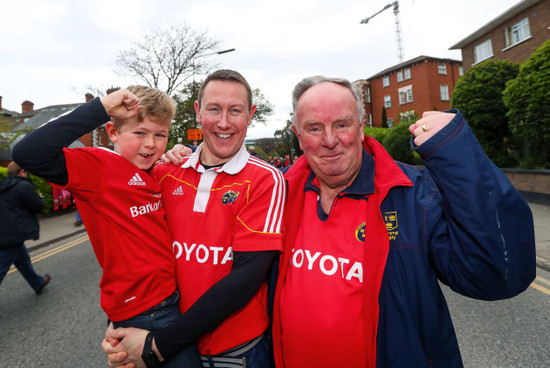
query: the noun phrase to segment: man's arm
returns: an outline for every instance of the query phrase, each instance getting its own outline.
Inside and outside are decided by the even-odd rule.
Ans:
[[[258,289],[265,280],[270,267],[278,252],[274,251],[260,251],[256,252],[233,252],[233,263],[231,272],[215,284],[200,297],[188,310],[169,326],[155,332],[154,346],[162,359],[170,359],[187,345],[193,342],[201,336],[214,329],[233,313],[244,306],[256,293]],[[129,356],[124,362],[140,362],[141,351],[145,334],[137,333],[138,329],[118,329],[111,332],[110,337],[118,340],[122,339],[114,349],[110,344],[103,343],[102,346],[105,353],[109,355],[109,366],[115,367],[122,363],[121,358],[125,354],[119,355],[120,350],[127,352]]]
[[[457,292],[477,299],[492,300],[512,297],[526,289],[535,276],[535,248],[532,215],[528,205],[502,172],[488,159],[462,115],[458,111],[452,120],[442,125],[438,133],[421,142],[416,151],[420,154],[440,193],[441,199],[437,204],[434,199],[424,214],[430,227],[426,236],[432,261],[438,273],[439,278]],[[434,112],[426,125],[428,132],[423,129],[423,118],[417,123],[414,132],[423,132],[416,136],[415,141],[430,132],[430,128],[439,124],[441,115]]]

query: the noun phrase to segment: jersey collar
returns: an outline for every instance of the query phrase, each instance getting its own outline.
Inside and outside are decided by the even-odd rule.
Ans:
[[[222,166],[209,169],[217,173],[225,172],[226,173],[232,175],[238,174],[246,165],[250,156],[246,149],[245,145],[243,144],[235,156],[234,156]],[[182,164],[181,168],[191,168],[195,169],[198,173],[205,173],[206,169],[201,165],[200,160],[200,155],[204,146],[204,142],[197,147],[196,152],[193,152],[189,159]]]

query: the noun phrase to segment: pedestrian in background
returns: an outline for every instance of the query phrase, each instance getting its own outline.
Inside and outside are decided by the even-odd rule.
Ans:
[[[44,209],[44,204],[41,197],[35,190],[26,172],[13,160],[7,167],[8,176],[0,182],[0,284],[13,263],[36,293],[40,294],[44,288],[49,282],[51,277],[47,274],[43,276],[37,274],[32,265],[29,254],[23,241],[31,239],[35,240],[39,238],[39,223],[36,215]]]

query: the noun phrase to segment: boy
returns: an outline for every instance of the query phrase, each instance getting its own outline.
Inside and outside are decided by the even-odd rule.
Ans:
[[[73,194],[103,273],[101,283],[101,305],[115,327],[138,327],[155,330],[170,323],[178,314],[179,295],[176,290],[175,279],[175,260],[171,245],[171,237],[164,217],[159,184],[150,176],[148,171],[164,152],[168,137],[171,121],[175,114],[175,104],[169,96],[158,90],[141,86],[132,86],[95,99],[29,133],[13,150],[13,158],[24,168],[34,174],[43,177],[57,187],[67,189]],[[114,151],[96,147],[68,148],[69,144],[84,134],[103,124],[114,146]],[[189,358],[199,358],[195,351],[189,351]],[[186,367],[194,366],[187,361]]]

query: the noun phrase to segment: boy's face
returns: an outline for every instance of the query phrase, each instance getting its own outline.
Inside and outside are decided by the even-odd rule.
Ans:
[[[147,115],[142,122],[138,122],[137,117],[129,118],[117,132],[112,122],[108,122],[106,126],[107,131],[111,140],[115,146],[115,151],[122,155],[126,159],[142,170],[148,170],[161,156],[164,152],[168,139],[170,125],[170,121],[159,123],[152,121]]]

